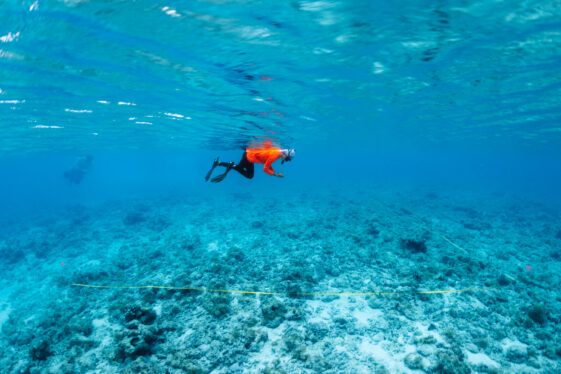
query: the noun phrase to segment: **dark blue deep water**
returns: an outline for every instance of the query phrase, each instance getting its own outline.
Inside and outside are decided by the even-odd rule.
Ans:
[[[384,1],[362,0],[335,1],[205,0],[175,1],[0,0],[0,348],[0,372],[19,373],[489,373],[553,373],[561,371],[561,113],[561,3],[557,1]],[[203,179],[215,159],[238,162],[247,145],[268,140],[297,152],[292,162],[272,164],[285,178],[266,175],[257,163],[253,180],[232,171],[220,184]],[[199,290],[143,288],[87,288],[75,285],[191,287]],[[273,294],[239,294],[240,290]]]

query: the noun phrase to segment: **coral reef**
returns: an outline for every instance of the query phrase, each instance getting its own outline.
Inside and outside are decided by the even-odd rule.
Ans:
[[[533,205],[516,204],[517,208],[506,216],[503,211],[514,203],[447,195],[442,191],[414,195],[380,190],[364,192],[270,195],[250,199],[234,195],[206,197],[204,205],[197,196],[177,196],[90,206],[77,206],[2,228],[6,235],[0,241],[0,263],[3,273],[0,301],[1,340],[0,372],[112,372],[135,373],[342,373],[368,372],[385,373],[556,372],[561,370],[561,342],[555,327],[561,322],[561,301],[556,292],[561,285],[559,261],[551,261],[560,241],[550,237],[556,216]],[[73,283],[115,286],[147,285],[188,286],[196,289],[97,289],[73,287]],[[386,292],[390,294],[347,296],[312,293],[317,292]],[[459,293],[424,294],[419,292],[454,289],[478,289]],[[261,213],[264,205],[277,207],[266,220]],[[262,291],[258,294],[217,292],[204,290]],[[228,215],[214,214],[228,205]]]
[[[426,253],[427,249],[425,242],[425,241],[420,240],[408,239],[403,239],[402,242],[402,247],[407,250],[411,251],[413,253]]]

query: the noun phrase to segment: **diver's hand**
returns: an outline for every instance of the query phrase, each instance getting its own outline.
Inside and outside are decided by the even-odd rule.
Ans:
[[[281,177],[281,178],[285,176],[281,173],[279,172],[277,173],[272,174],[277,177]]]

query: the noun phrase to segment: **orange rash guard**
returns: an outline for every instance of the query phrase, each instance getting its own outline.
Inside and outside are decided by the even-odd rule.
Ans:
[[[272,176],[275,172],[273,168],[272,169],[272,164],[280,158],[281,154],[281,148],[275,148],[271,147],[269,148],[250,148],[246,149],[246,156],[248,160],[253,163],[260,163],[264,164],[264,172]]]

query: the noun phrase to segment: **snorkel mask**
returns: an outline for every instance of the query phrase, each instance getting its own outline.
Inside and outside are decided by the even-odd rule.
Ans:
[[[284,162],[289,161],[290,161],[294,158],[295,154],[295,150],[293,149],[284,149],[286,150],[282,150],[283,160],[282,158],[281,164],[284,164]]]

